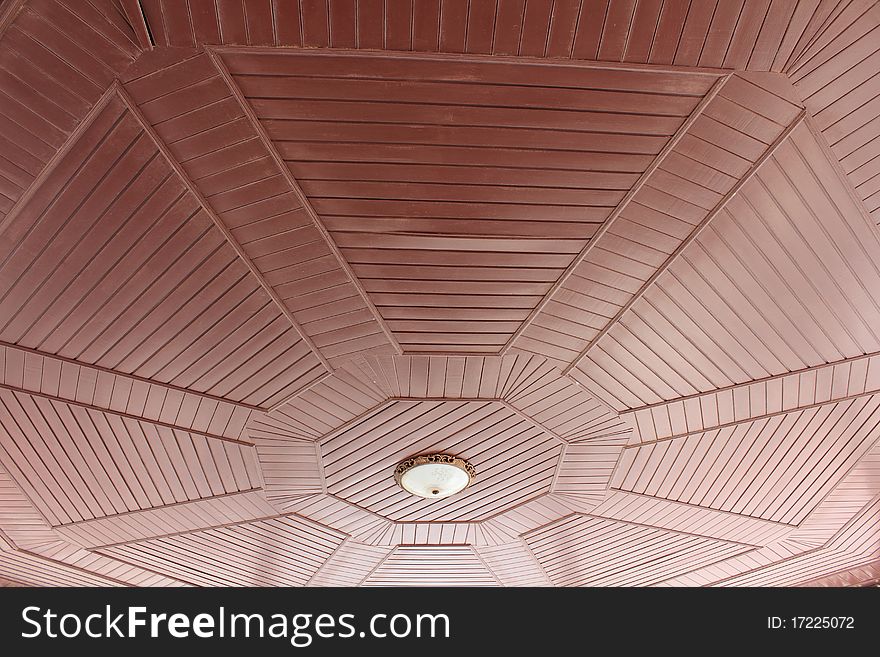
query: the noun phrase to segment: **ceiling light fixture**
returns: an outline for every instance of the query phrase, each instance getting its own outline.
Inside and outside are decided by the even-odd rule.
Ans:
[[[476,473],[474,468],[466,459],[447,454],[438,453],[421,455],[409,458],[398,464],[394,472],[394,477],[397,484],[411,494],[430,499],[438,499],[448,497],[464,490],[473,480]]]

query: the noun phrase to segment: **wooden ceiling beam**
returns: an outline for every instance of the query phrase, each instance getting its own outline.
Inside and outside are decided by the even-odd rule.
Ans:
[[[305,331],[289,309],[250,258],[201,192],[191,179],[183,167],[149,121],[145,117],[137,104],[125,88],[116,80],[112,88],[132,115],[155,144],[164,158],[190,193],[223,236],[277,308],[314,354],[328,373],[333,371],[333,367]]]
[[[120,371],[94,364],[87,363],[70,358],[45,352],[0,340],[0,349],[11,349],[42,358],[56,361],[97,373],[102,373],[116,377],[160,388],[167,391],[191,395],[203,399],[255,411],[266,411],[267,409],[240,401],[235,401],[207,393],[194,390]],[[21,388],[21,392],[33,393],[31,389]]]
[[[756,161],[745,175],[741,177],[733,187],[717,204],[695,228],[677,247],[630,298],[581,351],[575,359],[562,371],[566,376],[581,363],[588,354],[596,345],[617,323],[644,294],[662,274],[666,272],[684,250],[697,239],[713,219],[754,175],[760,168],[788,138],[795,129],[803,123],[806,117],[806,111],[802,110],[798,115]]]
[[[716,78],[724,78],[734,72],[734,68],[638,63],[537,57],[516,55],[477,54],[470,53],[387,50],[373,50],[335,47],[306,50],[310,54],[325,52],[332,55],[355,56],[366,59],[373,58],[389,58],[405,60],[484,64],[501,63],[512,63],[540,67],[562,67],[582,69],[636,72],[668,73],[686,75],[703,75]],[[239,54],[277,52],[279,47],[220,44],[211,44],[204,47],[218,53],[230,52]]]
[[[63,143],[20,197],[16,201],[4,218],[0,219],[0,234],[4,233],[14,222],[46,180],[50,178],[58,166],[77,143],[81,135],[85,133],[116,95],[116,84],[112,84],[102,95]]]
[[[65,398],[38,391],[30,390],[0,382],[0,388],[11,391],[62,403],[123,418],[155,425],[177,431],[181,431],[214,439],[246,446],[253,447],[253,443],[214,433],[197,430],[180,425],[117,410],[111,409],[80,401]]]
[[[403,349],[389,328],[360,281],[338,247],[305,193],[278,152],[276,147],[223,61],[214,48],[205,46],[205,50],[261,141],[266,150],[301,204],[313,224],[342,268],[385,336],[397,354],[403,354]]]
[[[646,405],[622,411],[620,415],[630,415],[640,412],[671,405],[676,403],[709,397],[724,393],[749,387],[753,385],[767,383],[782,380],[789,377],[813,373],[843,365],[849,365],[876,358],[880,359],[880,350],[829,363],[825,363],[807,368],[744,382],[725,387],[691,395],[680,397],[666,401]],[[790,410],[794,410],[799,407],[794,407]],[[880,392],[879,387],[875,392]]]
[[[649,445],[687,437],[717,430],[734,427],[742,424],[758,421],[811,409],[818,408],[839,403],[876,395],[878,391],[867,391],[828,400],[761,414],[722,423],[713,424],[697,430],[682,432],[671,435],[627,445],[623,449],[637,449]]]
[[[565,270],[510,338],[500,351],[498,355],[504,355],[512,348],[517,340],[527,329],[564,285],[613,225],[632,200],[661,165],[665,159],[688,132],[706,108],[718,94],[729,79],[730,74],[719,78],[655,158],[651,164],[644,172]],[[564,370],[566,375],[572,369],[573,365]],[[582,359],[584,351],[575,363]]]
[[[880,393],[880,380],[877,376],[880,366],[880,351],[795,371],[736,384],[718,389],[643,406],[622,412],[621,416],[629,420],[643,444],[653,439],[696,434],[711,429],[729,426],[779,414]],[[737,418],[733,421],[703,423],[703,409],[707,404],[709,408],[724,407],[726,416]],[[699,427],[687,433],[674,431],[672,417],[691,426],[699,415]],[[763,412],[752,412],[752,396],[763,400]],[[807,390],[807,397],[801,401],[801,389]],[[656,417],[664,428],[659,429]],[[775,410],[768,414],[767,407]]]

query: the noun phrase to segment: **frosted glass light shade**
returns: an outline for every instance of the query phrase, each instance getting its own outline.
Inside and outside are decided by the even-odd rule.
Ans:
[[[429,499],[439,499],[451,496],[465,489],[471,482],[475,474],[473,466],[463,459],[445,454],[430,454],[410,458],[400,463],[395,470],[395,479],[402,488],[412,494]]]

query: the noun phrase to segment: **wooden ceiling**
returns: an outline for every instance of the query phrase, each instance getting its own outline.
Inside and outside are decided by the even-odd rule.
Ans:
[[[474,585],[505,586],[840,586],[876,582],[880,548],[880,6],[870,0],[7,0],[0,5],[0,582],[4,585],[239,586]],[[446,501],[413,499],[393,484],[393,465],[418,452],[443,450],[469,458],[479,473],[473,487]]]

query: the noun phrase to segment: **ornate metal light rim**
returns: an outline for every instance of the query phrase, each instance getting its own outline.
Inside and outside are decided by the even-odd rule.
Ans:
[[[435,453],[433,454],[426,454],[408,458],[398,464],[395,469],[394,474],[395,483],[402,487],[401,480],[404,474],[417,466],[434,463],[450,465],[456,467],[465,472],[468,476],[468,484],[464,487],[467,488],[472,483],[476,475],[476,470],[467,460],[453,455],[442,453]]]

